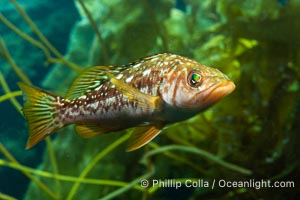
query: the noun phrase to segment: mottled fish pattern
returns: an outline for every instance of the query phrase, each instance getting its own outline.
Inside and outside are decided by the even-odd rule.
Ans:
[[[165,125],[187,119],[199,113],[233,91],[235,87],[234,83],[225,75],[217,69],[206,66],[187,58],[172,54],[164,53],[143,58],[122,67],[108,66],[97,66],[88,68],[81,73],[71,86],[65,97],[61,97],[23,83],[18,83],[24,94],[25,103],[23,111],[28,123],[30,133],[26,148],[30,148],[50,134],[70,124],[75,124],[77,133],[83,137],[88,138],[98,135],[135,127],[129,142],[128,151],[136,150],[149,142],[158,135]]]

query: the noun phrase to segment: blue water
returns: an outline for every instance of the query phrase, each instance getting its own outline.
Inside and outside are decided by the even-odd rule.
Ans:
[[[66,51],[69,40],[69,36],[72,28],[79,19],[79,15],[72,1],[63,1],[63,6],[61,1],[57,0],[51,1],[45,0],[41,1],[18,1],[50,42],[59,50],[63,55]],[[1,102],[0,109],[0,126],[1,130],[0,141],[15,157],[21,163],[30,167],[36,168],[42,159],[42,154],[44,147],[44,143],[42,143],[32,150],[24,151],[28,133],[27,126],[23,117],[17,112],[9,101]],[[30,44],[22,39],[0,22],[0,34],[4,41],[11,55],[22,69],[30,78],[34,84],[39,84],[45,77],[52,65],[45,66],[45,58],[41,52]],[[29,179],[14,169],[0,167],[0,193],[9,194],[21,200],[28,187]],[[14,24],[23,31],[36,38],[26,23],[18,13],[14,7],[9,1],[4,0],[0,2],[0,12]],[[10,70],[8,65],[0,57],[0,69],[12,91],[18,90],[16,83],[20,81],[16,75]],[[3,94],[3,90],[0,86],[0,94]],[[19,102],[22,102],[22,98],[18,97]],[[4,158],[1,153],[0,158]]]

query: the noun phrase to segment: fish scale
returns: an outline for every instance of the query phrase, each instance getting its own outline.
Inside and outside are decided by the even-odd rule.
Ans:
[[[234,83],[225,75],[217,69],[206,66],[187,58],[169,53],[163,53],[146,57],[120,67],[108,66],[97,66],[85,69],[77,78],[71,86],[65,98],[50,93],[23,83],[18,83],[24,94],[25,102],[23,111],[29,126],[29,137],[26,148],[30,148],[47,136],[67,125],[75,124],[76,133],[85,138],[89,138],[97,135],[133,128],[133,133],[129,140],[128,151],[135,150],[145,145],[158,135],[165,126],[192,117],[215,103],[233,91],[235,87]]]

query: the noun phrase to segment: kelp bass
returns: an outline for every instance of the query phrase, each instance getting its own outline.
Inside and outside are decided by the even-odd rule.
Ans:
[[[81,73],[71,86],[67,94],[64,98],[25,84],[18,83],[23,92],[25,101],[23,111],[29,126],[29,137],[26,148],[30,148],[47,136],[69,124],[75,124],[76,131],[81,137],[89,138],[100,134],[113,132],[134,127],[129,142],[128,151],[136,150],[151,141],[166,125],[187,119],[197,114],[218,101],[233,91],[235,87],[234,83],[225,75],[217,69],[205,66],[197,62],[181,56],[165,53],[146,57],[121,67],[107,66],[99,66],[88,68]]]

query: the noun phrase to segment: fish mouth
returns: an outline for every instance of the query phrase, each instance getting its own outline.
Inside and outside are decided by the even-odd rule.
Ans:
[[[231,93],[235,88],[236,87],[233,81],[229,80],[225,80],[218,83],[205,91],[206,95],[204,94],[205,97],[201,100],[204,102],[202,102],[205,107],[209,106]]]

